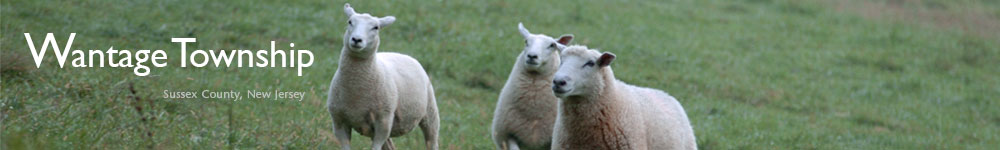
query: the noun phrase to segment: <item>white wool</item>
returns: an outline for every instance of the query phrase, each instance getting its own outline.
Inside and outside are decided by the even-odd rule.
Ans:
[[[419,126],[423,132],[427,149],[438,149],[438,143],[439,117],[433,87],[429,78],[425,71],[417,60],[404,54],[394,53],[377,52],[379,43],[378,31],[370,31],[389,25],[396,19],[392,16],[379,18],[366,14],[356,14],[349,4],[345,4],[344,8],[349,18],[348,28],[344,35],[344,46],[341,51],[340,63],[336,73],[331,82],[327,103],[329,112],[333,121],[333,130],[342,149],[350,149],[351,130],[358,131],[362,136],[372,137],[372,149],[393,149],[390,137],[402,136]]]
[[[697,149],[694,133],[684,109],[676,99],[663,91],[630,85],[616,79],[609,63],[614,59],[614,55],[609,53],[602,54],[594,50],[590,50],[582,46],[570,46],[561,53],[562,63],[554,78],[554,90],[560,99],[558,115],[553,135],[553,149],[653,149],[660,150]]]
[[[553,125],[556,117],[557,99],[551,90],[552,78],[560,62],[558,53],[559,49],[572,40],[572,35],[564,35],[558,40],[542,34],[532,34],[519,23],[519,29],[525,40],[525,47],[517,58],[505,85],[500,94],[495,112],[491,132],[494,141],[498,149],[550,149]]]

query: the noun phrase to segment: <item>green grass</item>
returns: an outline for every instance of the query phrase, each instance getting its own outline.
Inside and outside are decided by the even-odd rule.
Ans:
[[[628,83],[665,90],[681,100],[691,120],[701,149],[989,149],[1000,145],[1000,40],[954,29],[866,18],[813,1],[774,0],[560,1],[456,1],[383,2],[361,1],[351,3],[358,12],[397,16],[396,23],[383,29],[381,50],[408,54],[421,61],[434,82],[441,111],[441,149],[492,149],[488,131],[496,98],[523,43],[515,27],[521,21],[534,32],[555,35],[575,33],[575,43],[616,53],[615,75]],[[337,65],[345,22],[341,1],[314,0],[300,1],[198,1],[190,0],[146,1],[93,0],[84,2],[62,1],[0,0],[2,77],[0,84],[0,149],[127,148],[337,148],[325,108],[327,87]],[[165,49],[170,56],[168,68],[153,68],[150,77],[136,77],[130,68],[59,68],[50,53],[40,69],[35,69],[22,33],[32,33],[36,42],[51,31],[62,41],[71,33],[77,33],[74,49]],[[265,49],[271,40],[296,43],[296,48],[311,50],[317,58],[312,67],[304,69],[304,77],[295,76],[295,68],[180,68],[179,44],[169,43],[172,37],[198,37],[197,49]],[[279,90],[308,92],[305,101],[248,100],[235,102],[211,99],[162,99],[162,90]],[[928,1],[927,7],[942,7],[957,11],[969,4],[989,10],[1000,20],[1000,2],[967,0],[962,2]],[[421,133],[417,131],[393,140],[402,149],[422,149]],[[367,150],[369,138],[355,134],[352,145]],[[134,84],[135,94],[128,90]]]

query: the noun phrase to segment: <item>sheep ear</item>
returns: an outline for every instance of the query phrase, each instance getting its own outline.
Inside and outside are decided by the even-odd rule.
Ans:
[[[527,39],[528,38],[530,37],[531,33],[524,27],[522,23],[519,23],[518,26],[519,31],[523,37]]]
[[[388,16],[377,19],[379,20],[379,26],[382,27],[387,26],[393,23],[396,19],[394,16]]]
[[[344,7],[344,11],[345,13],[348,17],[352,16],[356,14],[355,10],[351,7],[349,3],[345,3]]]
[[[609,66],[614,59],[616,58],[615,54],[607,52],[604,52],[599,58],[597,61],[598,61],[598,66],[602,67]]]
[[[563,45],[567,45],[573,40],[574,36],[571,34],[565,34],[560,37],[559,38],[557,42],[558,43]]]

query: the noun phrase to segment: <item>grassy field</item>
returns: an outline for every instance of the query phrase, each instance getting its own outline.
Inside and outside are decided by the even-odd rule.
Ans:
[[[681,100],[692,122],[700,149],[985,149],[1000,147],[1000,35],[996,22],[1000,17],[1000,2],[993,0],[951,0],[799,1],[795,0],[535,1],[525,0],[484,2],[468,0],[448,1],[350,2],[358,12],[397,16],[397,22],[383,29],[381,50],[408,54],[421,61],[434,82],[441,111],[441,149],[493,149],[488,130],[497,96],[523,44],[515,25],[522,21],[532,32],[556,35],[571,33],[576,35],[575,43],[616,53],[618,58],[613,65],[617,77],[626,82],[664,90]],[[175,149],[180,148],[244,149],[249,148],[327,149],[336,147],[325,105],[327,88],[337,66],[345,23],[341,1],[317,0],[289,1],[106,0],[74,1],[50,0],[0,0],[0,72],[0,149],[129,148]],[[32,33],[37,44],[48,32],[54,33],[62,44],[69,33],[77,33],[73,49],[165,49],[170,56],[168,68],[152,68],[151,76],[137,77],[130,68],[59,68],[50,53],[40,69],[36,70],[22,33]],[[169,41],[173,37],[196,37],[199,41],[188,49],[264,49],[272,39],[281,43],[295,42],[298,49],[312,50],[317,60],[298,78],[293,68],[179,67],[179,45]],[[304,101],[185,99],[162,99],[162,90],[275,90],[308,92]],[[960,16],[977,15],[969,25],[960,21],[925,19],[925,15],[903,16],[912,12],[943,12]],[[421,133],[417,131],[393,140],[402,149],[421,149]],[[370,139],[356,134],[352,142],[354,148],[366,149]],[[881,14],[878,5],[893,8],[895,13]]]

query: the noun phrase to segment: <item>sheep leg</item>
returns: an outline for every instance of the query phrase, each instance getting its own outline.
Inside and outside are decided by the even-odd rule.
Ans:
[[[393,143],[391,138],[387,139],[387,140],[386,144],[382,146],[383,150],[395,150],[395,147]]]
[[[419,125],[423,133],[425,140],[426,150],[437,150],[438,148],[439,119],[435,100],[432,98],[429,104],[428,109],[429,109],[426,117],[421,121]]]
[[[499,150],[506,150],[508,149],[505,140],[506,142],[506,136],[503,136],[506,134],[499,134],[498,131],[494,131],[497,130],[499,130],[494,127],[493,132],[492,134],[494,143],[497,147],[496,149]]]
[[[393,124],[394,113],[387,113],[389,114],[382,115],[375,121],[374,126],[375,130],[374,134],[371,139],[372,143],[372,150],[381,150],[382,146],[385,145],[389,138],[391,133],[392,124]]]
[[[337,139],[338,144],[340,144],[342,150],[343,149],[348,150],[350,149],[351,129],[351,128],[343,124],[339,125],[335,122],[334,121],[333,130]]]
[[[507,142],[507,150],[519,150],[519,147],[516,141],[516,140],[513,139],[509,139],[505,142]]]

